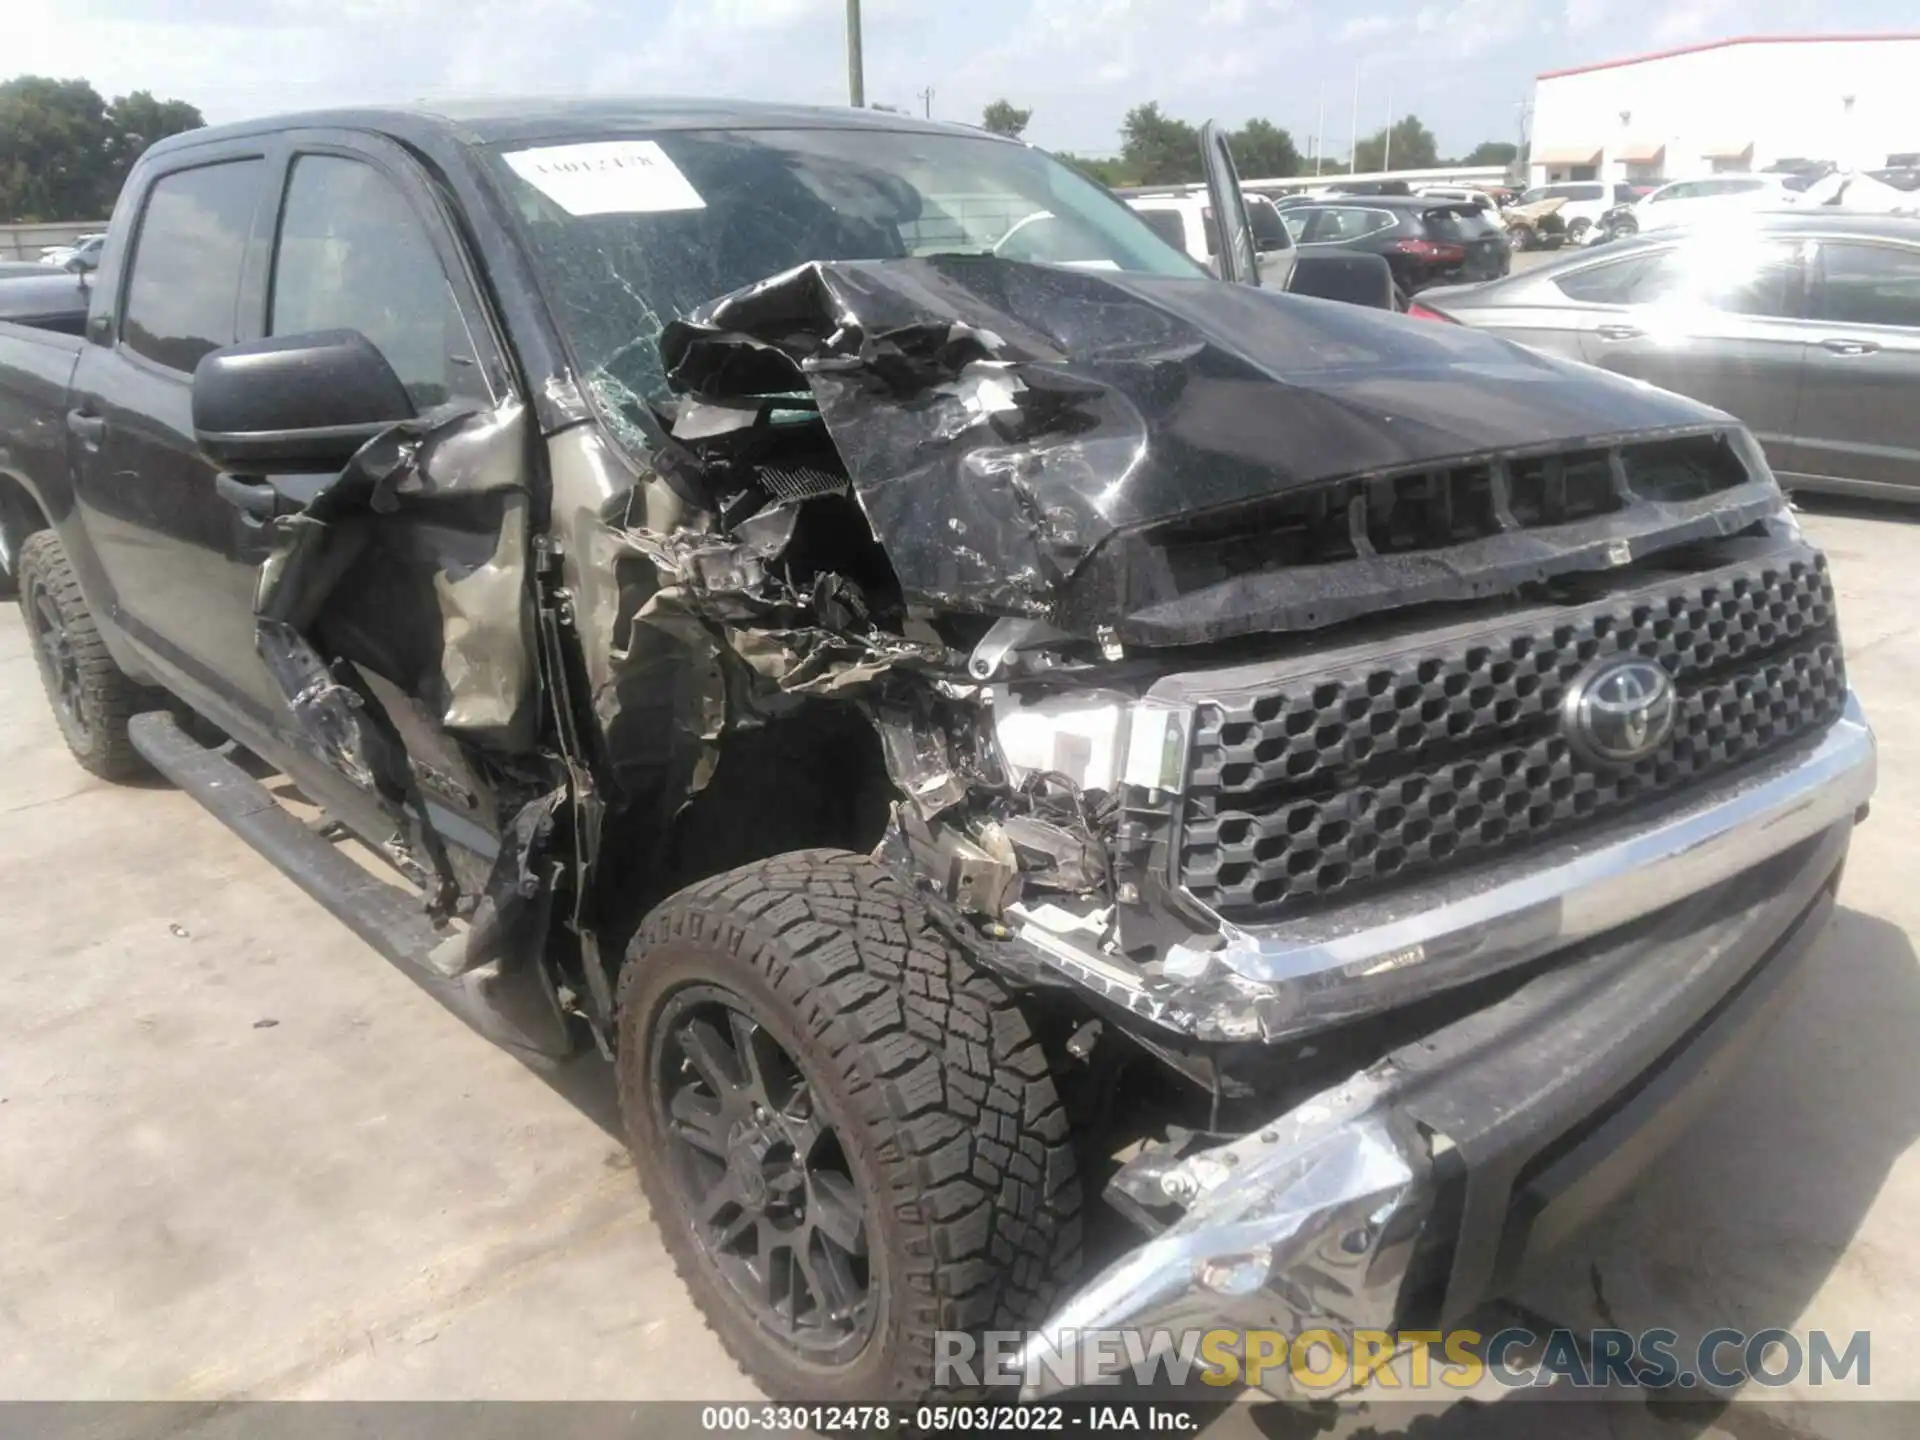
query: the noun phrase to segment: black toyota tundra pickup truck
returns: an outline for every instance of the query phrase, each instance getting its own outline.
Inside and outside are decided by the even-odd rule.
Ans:
[[[1028,1394],[1056,1384],[1046,1353],[1088,1330],[1214,1315],[1241,1323],[1431,1326],[1474,1309],[1625,1185],[1789,999],[1874,783],[1874,741],[1846,683],[1827,561],[1800,534],[1752,437],[1726,414],[1466,329],[1261,290],[1229,156],[1209,152],[1226,279],[1204,273],[1098,187],[1029,146],[893,115],[742,105],[578,105],[317,114],[192,132],[146,151],[116,208],[82,333],[0,324],[0,514],[49,698],[78,763],[111,779],[150,763],[483,1033],[541,1065],[596,1050],[612,1058],[635,1167],[678,1270],[729,1349],[770,1394],[879,1400],[939,1387],[935,1332],[1030,1328]],[[325,815],[289,811],[261,783],[278,769]],[[383,880],[335,845],[344,833],[392,863]],[[1084,1225],[1105,1235],[1094,1274],[1079,1275]]]

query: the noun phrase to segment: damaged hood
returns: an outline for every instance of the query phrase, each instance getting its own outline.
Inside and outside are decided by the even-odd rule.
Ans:
[[[698,434],[702,405],[810,391],[862,505],[909,598],[946,609],[1039,616],[1080,625],[1068,595],[1075,575],[1114,535],[1174,518],[1219,511],[1306,486],[1497,453],[1727,422],[1710,409],[1665,392],[1535,353],[1477,330],[1217,282],[952,256],[806,265],[711,302],[661,335],[669,385],[686,399],[675,434]]]

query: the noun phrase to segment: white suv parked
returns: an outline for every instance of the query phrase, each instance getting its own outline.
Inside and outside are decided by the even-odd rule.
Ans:
[[[1768,209],[1797,203],[1807,181],[1798,175],[1772,174],[1729,174],[1668,183],[1636,203],[1632,213],[1639,232],[1690,224],[1727,212],[1748,209]]]
[[[1162,238],[1212,269],[1219,251],[1218,228],[1205,192],[1172,191],[1123,196],[1125,200]],[[1262,286],[1280,290],[1287,289],[1296,259],[1293,240],[1272,201],[1265,196],[1243,192],[1252,226]]]

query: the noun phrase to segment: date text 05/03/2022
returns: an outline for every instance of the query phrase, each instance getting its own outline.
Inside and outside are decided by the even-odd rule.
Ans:
[[[714,1433],[813,1434],[881,1433],[896,1430],[923,1433],[1003,1434],[1007,1433],[1126,1432],[1181,1434],[1196,1432],[1204,1421],[1198,1407],[1180,1403],[1140,1402],[1108,1404],[1084,1403],[1071,1404],[923,1404],[919,1406],[744,1404],[702,1406],[700,1414],[701,1430]]]

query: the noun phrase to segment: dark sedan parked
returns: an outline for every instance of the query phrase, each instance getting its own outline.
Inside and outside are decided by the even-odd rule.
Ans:
[[[1386,259],[1401,290],[1409,295],[1430,285],[1495,279],[1509,272],[1512,250],[1500,221],[1471,202],[1437,201],[1431,198],[1402,196],[1326,197],[1285,209],[1281,216],[1302,252],[1337,249],[1377,254]]]
[[[1734,229],[1670,232],[1614,245],[1495,283],[1430,291],[1421,297],[1423,312],[1485,328],[1537,349],[1594,364],[1712,404],[1746,421],[1760,439],[1779,478],[1786,487],[1920,500],[1920,219],[1804,212],[1744,216]]]

